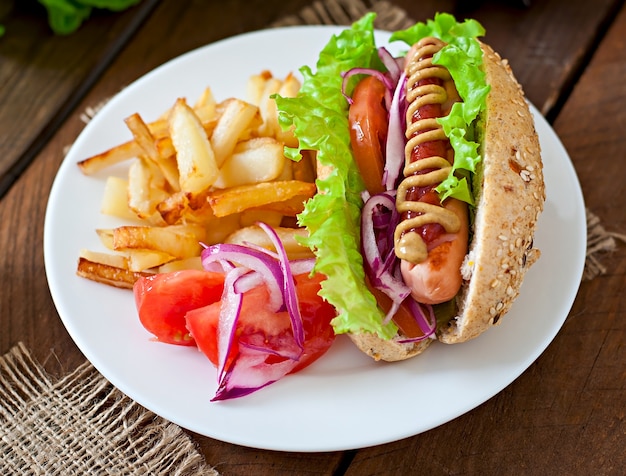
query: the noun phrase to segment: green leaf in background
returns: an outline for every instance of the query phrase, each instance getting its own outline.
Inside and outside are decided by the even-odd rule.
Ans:
[[[62,35],[67,35],[76,31],[87,18],[89,18],[93,8],[105,9],[113,11],[121,11],[138,3],[141,0],[38,0],[46,9],[48,13],[48,21],[51,28],[55,34]]]

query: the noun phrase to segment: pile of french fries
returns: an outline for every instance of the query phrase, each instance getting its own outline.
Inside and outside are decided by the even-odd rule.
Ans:
[[[316,193],[314,157],[304,155],[298,163],[284,157],[284,147],[298,145],[292,131],[283,131],[278,124],[276,105],[270,96],[275,93],[285,97],[294,97],[301,87],[298,79],[290,74],[283,79],[276,78],[267,70],[249,78],[245,99],[229,98],[217,103],[209,87],[191,106],[185,98],[178,98],[171,108],[153,122],[145,122],[138,112],[125,119],[133,139],[81,161],[77,164],[85,175],[91,175],[115,164],[128,161],[128,177],[110,176],[106,181],[101,212],[124,220],[125,224],[115,228],[95,230],[106,251],[81,250],[77,270],[78,275],[98,282],[130,289],[139,277],[149,274],[201,267],[200,258],[202,244],[229,243],[252,243],[272,250],[268,237],[255,223],[262,220],[276,229],[290,257],[295,258],[312,256],[311,251],[298,244],[296,236],[305,232],[295,226],[295,216],[302,211],[304,203]]]

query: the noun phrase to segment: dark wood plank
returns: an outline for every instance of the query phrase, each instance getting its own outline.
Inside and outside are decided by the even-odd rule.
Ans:
[[[0,142],[0,196],[2,196],[72,110],[76,104],[153,8],[155,1],[149,0],[122,13],[96,14],[78,31],[68,36],[55,36],[50,29],[43,8],[37,8],[36,2],[16,2],[2,20],[6,31],[0,42],[0,123],[3,138]]]

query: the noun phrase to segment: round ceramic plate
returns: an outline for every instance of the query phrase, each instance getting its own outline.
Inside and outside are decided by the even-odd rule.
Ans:
[[[585,210],[581,191],[571,160],[552,129],[533,107],[544,156],[547,199],[535,241],[543,255],[528,273],[519,298],[502,324],[470,342],[450,347],[437,342],[419,358],[393,364],[377,363],[354,348],[345,336],[340,336],[327,355],[301,373],[289,376],[251,395],[230,401],[210,403],[216,389],[216,372],[210,362],[196,349],[154,342],[138,321],[132,293],[76,277],[75,270],[80,249],[102,249],[94,229],[119,225],[119,221],[99,214],[106,175],[125,174],[126,164],[89,177],[82,175],[75,163],[131,138],[122,119],[137,111],[147,120],[154,120],[181,95],[193,102],[208,85],[218,100],[245,96],[247,77],[267,69],[280,78],[306,64],[314,66],[318,54],[337,27],[292,27],[248,33],[200,48],[167,63],[133,83],[111,100],[86,127],[62,163],[51,192],[45,223],[44,250],[47,276],[54,302],[69,333],[89,361],[117,388],[151,411],[191,431],[223,441],[264,449],[307,452],[352,449],[393,441],[429,430],[473,409],[505,388],[536,360],[559,331],[575,299],[584,264],[586,241]],[[388,33],[378,32],[379,45],[388,41]]]

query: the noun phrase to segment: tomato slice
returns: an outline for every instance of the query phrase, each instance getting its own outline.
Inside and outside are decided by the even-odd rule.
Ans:
[[[384,157],[383,150],[386,143],[388,124],[388,113],[384,104],[384,98],[386,91],[384,84],[374,76],[368,76],[357,84],[352,96],[353,102],[349,109],[349,118],[352,150],[367,190],[372,194],[384,192],[382,181],[384,166]]]
[[[133,291],[140,321],[146,330],[153,334],[158,341],[178,345],[196,345],[186,326],[185,314],[192,309],[203,307],[220,300],[224,285],[224,274],[196,270],[183,270],[177,272],[157,274],[147,277],[142,277],[135,283]]]

